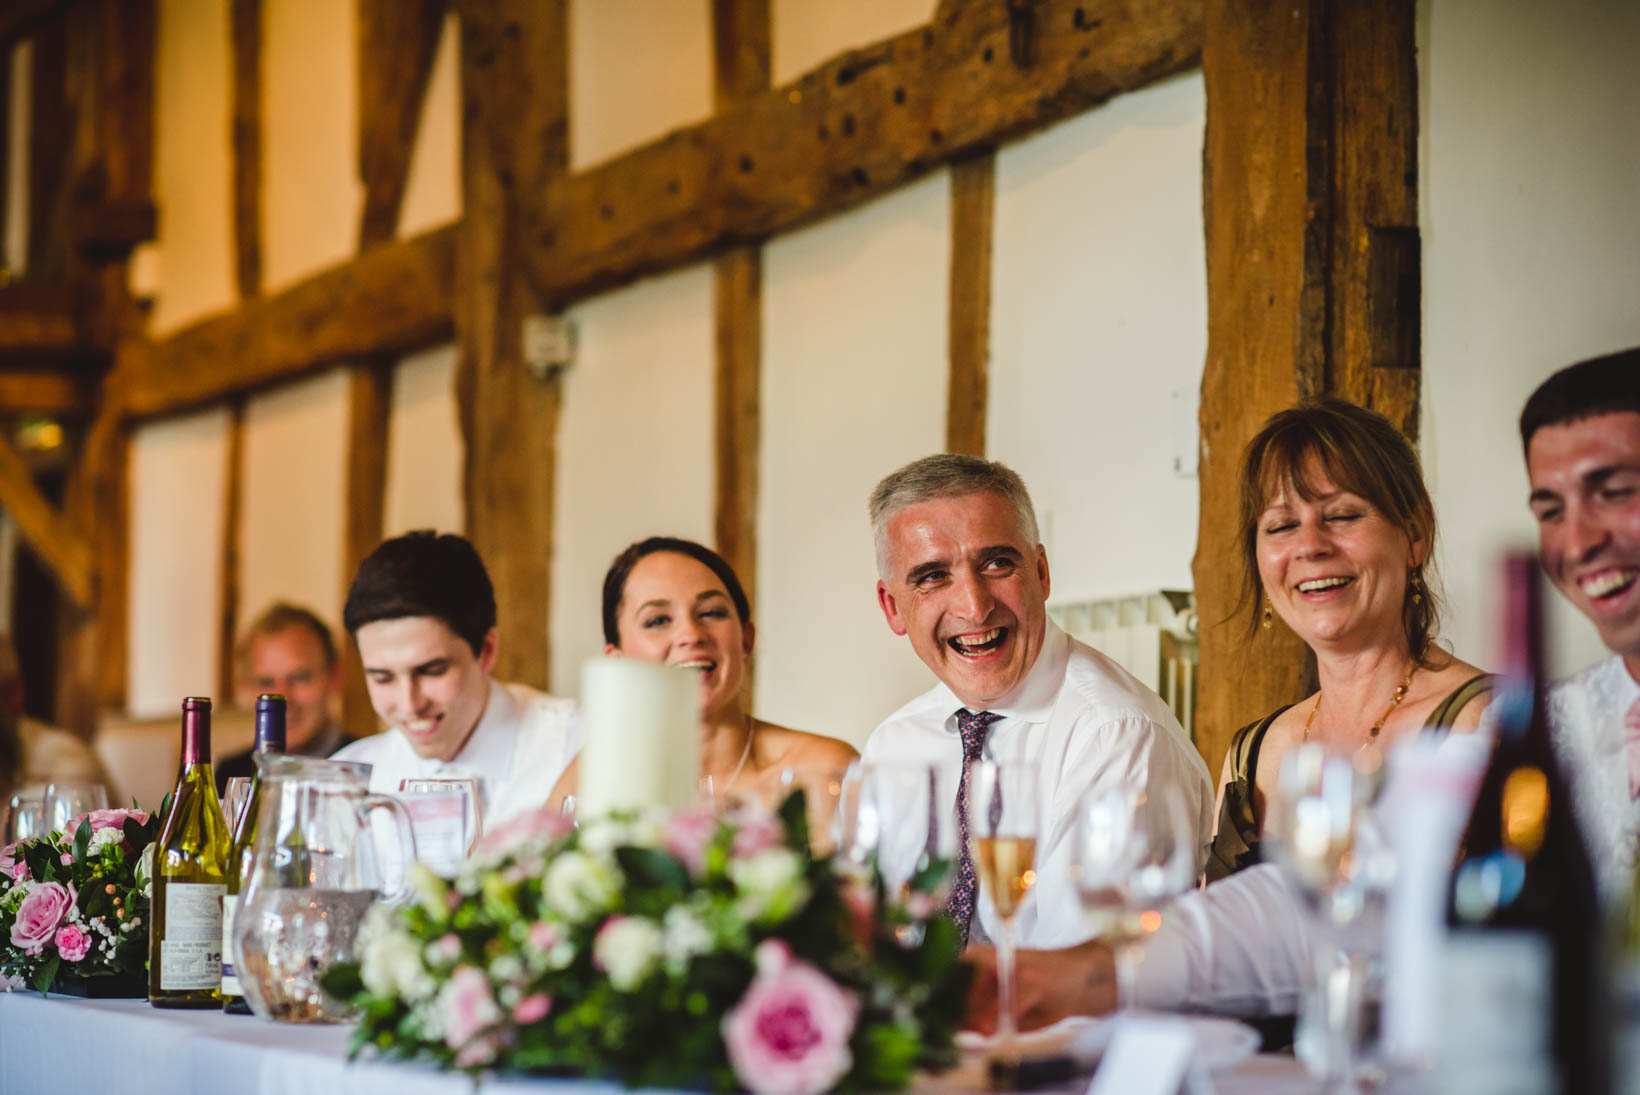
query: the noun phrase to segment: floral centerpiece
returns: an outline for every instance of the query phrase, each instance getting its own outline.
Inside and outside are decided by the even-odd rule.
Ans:
[[[903,900],[890,900],[879,880],[842,871],[830,859],[811,857],[802,795],[798,792],[775,814],[695,810],[592,819],[576,830],[556,817],[536,814],[490,835],[450,881],[415,867],[418,899],[405,909],[377,908],[362,930],[359,962],[330,969],[325,987],[363,1009],[352,1048],[474,1071],[487,1068],[614,1077],[631,1086],[681,1086],[787,1095],[902,1088],[917,1070],[954,1063],[953,1034],[964,1007],[970,969],[959,960],[955,930],[930,895],[949,874],[948,863],[923,871]]]
[[[41,992],[118,977],[141,981],[144,992],[151,890],[151,848],[159,833],[161,817],[135,809],[98,810],[72,819],[64,830],[17,842],[0,849],[0,981],[7,990],[30,986]]]

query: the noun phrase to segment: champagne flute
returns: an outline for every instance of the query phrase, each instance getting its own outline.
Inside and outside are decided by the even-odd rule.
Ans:
[[[237,835],[240,831],[240,817],[245,807],[253,782],[252,777],[235,776],[228,778],[225,785],[222,800],[225,819],[228,824],[230,833]]]
[[[106,788],[100,784],[73,782],[55,782],[47,786],[44,798],[44,818],[46,830],[62,832],[71,839],[73,835],[66,830],[74,818],[96,810],[106,809],[108,805]]]
[[[1115,956],[1119,1007],[1131,1005],[1133,975],[1145,940],[1160,929],[1166,904],[1196,883],[1197,853],[1194,824],[1182,795],[1167,787],[1153,790],[1105,787],[1088,789],[1078,802],[1074,825],[1073,872],[1082,909],[1096,935],[1112,947]]]
[[[1014,920],[1036,879],[1034,867],[1037,833],[1035,767],[1026,763],[977,760],[967,764],[967,816],[969,849],[976,875],[1001,922],[997,940],[998,1007],[997,1024],[998,1057],[1005,1066],[1018,1064],[1015,964]]]
[[[888,900],[902,906],[910,919],[895,926],[895,936],[903,945],[916,946],[924,937],[926,920],[945,905],[957,852],[957,833],[949,803],[956,797],[949,769],[917,763],[878,763],[857,768],[838,783],[838,799],[849,814],[838,829],[843,835],[839,843],[845,861],[865,876],[880,875]]]
[[[45,804],[46,789],[44,785],[32,784],[20,789],[10,796],[6,819],[5,843],[9,845],[18,841],[36,838],[49,831],[46,821]]]

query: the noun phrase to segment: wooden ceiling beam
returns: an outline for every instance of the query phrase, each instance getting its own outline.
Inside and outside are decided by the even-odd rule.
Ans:
[[[10,513],[21,535],[52,574],[63,592],[76,608],[83,610],[92,606],[93,588],[92,553],[90,543],[70,525],[40,491],[22,457],[7,439],[0,437],[0,506]]]
[[[364,189],[359,243],[363,248],[395,237],[406,190],[416,135],[446,12],[446,0],[358,0],[358,101],[360,108],[358,139],[358,170]]]
[[[31,35],[52,19],[67,14],[75,5],[76,0],[7,0],[6,4],[0,6],[0,48],[8,48],[19,40]]]
[[[704,257],[722,247],[759,239],[861,203],[942,165],[1080,112],[1119,94],[1198,65],[1202,38],[1202,0],[1154,0],[1096,7],[1074,0],[1040,0],[1028,8],[969,0],[947,0],[929,25],[842,55],[792,83],[747,99],[703,123],[674,132],[604,165],[551,182],[532,205],[533,225],[526,252],[539,292],[556,304]],[[1017,13],[1030,15],[1022,31]]]
[[[445,226],[409,239],[383,244],[279,293],[249,302],[236,311],[201,321],[151,345],[141,360],[134,362],[125,406],[132,417],[144,418],[178,411],[301,376],[340,362],[414,350],[452,336],[452,297],[455,291],[455,249],[458,226]]]
[[[69,418],[84,418],[92,411],[91,385],[88,379],[67,372],[54,370],[22,370],[0,369],[0,414],[23,413],[40,413]]]
[[[75,292],[64,286],[19,283],[0,287],[0,365],[35,367],[50,364],[89,366],[105,363],[111,355],[111,347],[96,345],[84,332]]]

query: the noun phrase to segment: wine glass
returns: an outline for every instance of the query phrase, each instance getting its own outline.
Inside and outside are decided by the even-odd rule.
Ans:
[[[1133,976],[1145,940],[1161,927],[1165,905],[1195,884],[1198,859],[1194,824],[1182,795],[1170,788],[1140,789],[1106,786],[1086,791],[1076,806],[1072,868],[1082,909],[1095,935],[1110,944],[1115,956],[1119,1007],[1131,1004]]]
[[[832,827],[843,862],[861,882],[880,876],[887,899],[903,907],[910,919],[893,927],[896,938],[904,945],[915,946],[924,939],[926,920],[945,906],[958,849],[955,818],[950,805],[956,799],[951,770],[925,764],[889,762],[853,767],[837,782],[838,822]]]
[[[50,831],[46,821],[45,804],[46,786],[38,784],[31,784],[23,787],[10,796],[7,809],[5,832],[5,843],[9,845],[18,841],[36,838]]]
[[[231,836],[237,837],[240,828],[241,816],[247,802],[253,781],[251,777],[236,776],[229,778],[226,782],[222,799],[223,812]]]
[[[771,806],[779,808],[794,791],[802,790],[805,796],[805,812],[811,851],[817,858],[830,854],[836,846],[833,835],[834,823],[841,797],[845,772],[832,768],[786,766],[782,768],[778,777],[778,789]]]
[[[73,835],[66,830],[73,819],[95,810],[107,809],[108,803],[106,788],[100,784],[73,782],[55,782],[47,786],[44,798],[44,820],[47,831],[62,832],[71,839]]]
[[[1369,809],[1380,782],[1375,756],[1337,751],[1322,743],[1304,743],[1291,748],[1283,758],[1266,823],[1266,846],[1302,899],[1320,936],[1328,944],[1316,948],[1316,985],[1302,1005],[1295,1049],[1312,1074],[1338,1092],[1360,1091],[1366,989],[1373,972],[1372,963],[1383,938],[1385,901],[1395,865],[1387,844]]]
[[[1038,828],[1035,767],[1024,762],[981,760],[967,764],[967,818],[969,850],[976,876],[1001,921],[997,942],[998,1005],[997,1030],[998,1058],[1006,1065],[1017,1065],[1019,1058],[1016,1035],[1014,920],[1036,879],[1034,864]]]
[[[452,876],[482,835],[482,811],[476,778],[468,777],[401,778],[398,798],[410,815],[419,856],[431,869],[447,876]]]

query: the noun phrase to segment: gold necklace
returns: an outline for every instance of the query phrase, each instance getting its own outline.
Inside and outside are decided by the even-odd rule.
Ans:
[[[1369,742],[1375,742],[1387,720],[1404,698],[1417,667],[1416,662],[1397,687],[1388,706],[1370,729]],[[1317,699],[1303,727],[1303,742],[1309,742],[1311,726],[1321,704],[1322,693],[1318,690]]]

